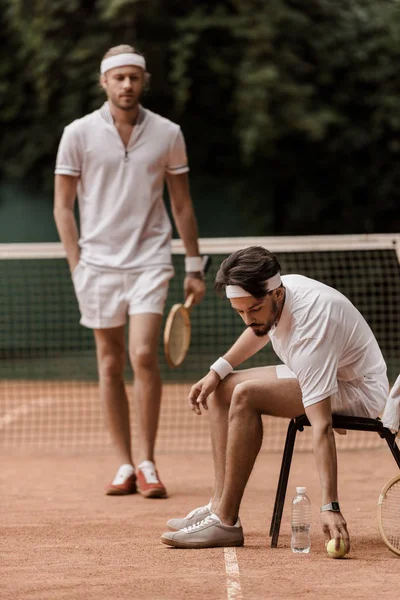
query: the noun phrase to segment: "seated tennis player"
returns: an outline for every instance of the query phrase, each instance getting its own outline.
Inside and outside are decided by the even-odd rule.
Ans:
[[[321,483],[321,523],[326,541],[335,537],[337,548],[342,537],[348,552],[350,544],[346,523],[340,508],[337,481],[337,458],[331,413],[375,418],[383,411],[388,393],[388,383],[385,362],[375,337],[362,315],[344,295],[327,285],[297,274],[280,276],[280,266],[276,257],[262,247],[252,247],[234,252],[221,265],[216,277],[215,286],[217,293],[225,292],[233,308],[248,326],[228,352],[211,366],[208,374],[190,389],[189,404],[197,415],[209,408],[215,476],[214,492],[210,503],[194,510],[184,518],[168,520],[169,532],[163,534],[161,542],[181,548],[241,546],[244,540],[239,514],[242,497],[262,442],[263,432],[261,415],[269,415],[291,419],[306,413],[312,427],[313,448]],[[233,371],[237,366],[267,345],[270,340],[283,365]]]

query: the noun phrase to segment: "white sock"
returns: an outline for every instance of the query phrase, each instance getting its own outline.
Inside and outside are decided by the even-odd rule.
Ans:
[[[119,467],[119,468],[112,482],[113,485],[119,485],[124,483],[128,477],[129,477],[135,472],[135,468],[130,464],[124,464]]]
[[[146,468],[151,468],[155,469],[155,464],[151,461],[147,460],[143,460],[138,466],[139,469]]]

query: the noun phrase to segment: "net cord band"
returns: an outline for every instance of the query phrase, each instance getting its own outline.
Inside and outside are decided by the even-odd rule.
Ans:
[[[123,53],[113,56],[111,56],[102,60],[100,68],[100,71],[102,75],[109,70],[115,68],[125,66],[136,66],[142,68],[145,72],[146,68],[146,65],[144,57],[138,54],[134,53]]]
[[[248,297],[252,295],[240,286],[236,285],[226,285],[226,298],[233,298]],[[282,284],[280,273],[277,273],[265,281],[265,290],[268,292],[272,291],[277,288]]]
[[[232,366],[228,361],[221,357],[220,357],[210,366],[210,370],[212,370],[217,373],[217,374],[220,378],[222,380],[233,371],[233,367]]]

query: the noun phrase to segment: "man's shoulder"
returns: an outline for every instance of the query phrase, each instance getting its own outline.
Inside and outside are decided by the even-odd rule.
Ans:
[[[282,281],[285,287],[289,290],[292,299],[291,306],[292,314],[296,317],[297,327],[302,321],[309,326],[313,316],[319,319],[322,314],[327,314],[328,308],[335,300],[336,290],[319,281],[302,275],[294,274],[282,276]]]
[[[65,130],[67,130],[70,132],[78,132],[84,130],[88,128],[95,123],[97,124],[100,110],[96,108],[96,110],[88,114],[74,120],[70,123],[65,126]]]
[[[301,275],[288,275],[282,277],[282,281],[286,288],[290,290],[292,300],[291,311],[294,318],[294,324],[299,331],[304,325],[304,330],[307,334],[311,334],[315,337],[325,334],[323,324],[325,323],[327,327],[333,327],[335,323],[339,322],[344,311],[355,310],[349,299],[338,290],[320,281]]]
[[[294,291],[299,291],[300,295],[302,291],[305,293],[313,291],[317,292],[320,295],[328,295],[339,293],[335,288],[333,288],[327,284],[320,281],[303,275],[297,274],[282,275],[282,281],[285,286],[290,287]]]
[[[297,289],[312,289],[317,287],[322,284],[314,279],[298,274],[287,274],[281,276],[282,282],[284,285],[289,287],[294,290]]]
[[[155,127],[168,133],[176,134],[180,130],[180,126],[176,123],[165,117],[146,108],[145,111],[146,115],[146,119]]]

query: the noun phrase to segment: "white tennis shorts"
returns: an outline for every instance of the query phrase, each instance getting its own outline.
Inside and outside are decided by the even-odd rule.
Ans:
[[[150,267],[142,271],[128,272],[114,269],[97,267],[80,261],[72,274],[72,279],[81,314],[80,323],[88,328],[97,329],[117,327],[125,324],[127,315],[150,313],[162,314],[164,309],[170,280],[174,274],[173,267],[169,265],[165,266]]]
[[[337,392],[331,395],[331,405],[332,413],[351,416],[377,418],[384,409],[388,392],[387,379],[385,375],[381,376],[371,377],[365,376],[362,378],[351,381],[338,381],[338,388]],[[277,378],[296,378],[296,375],[285,365],[277,365],[276,370]]]

